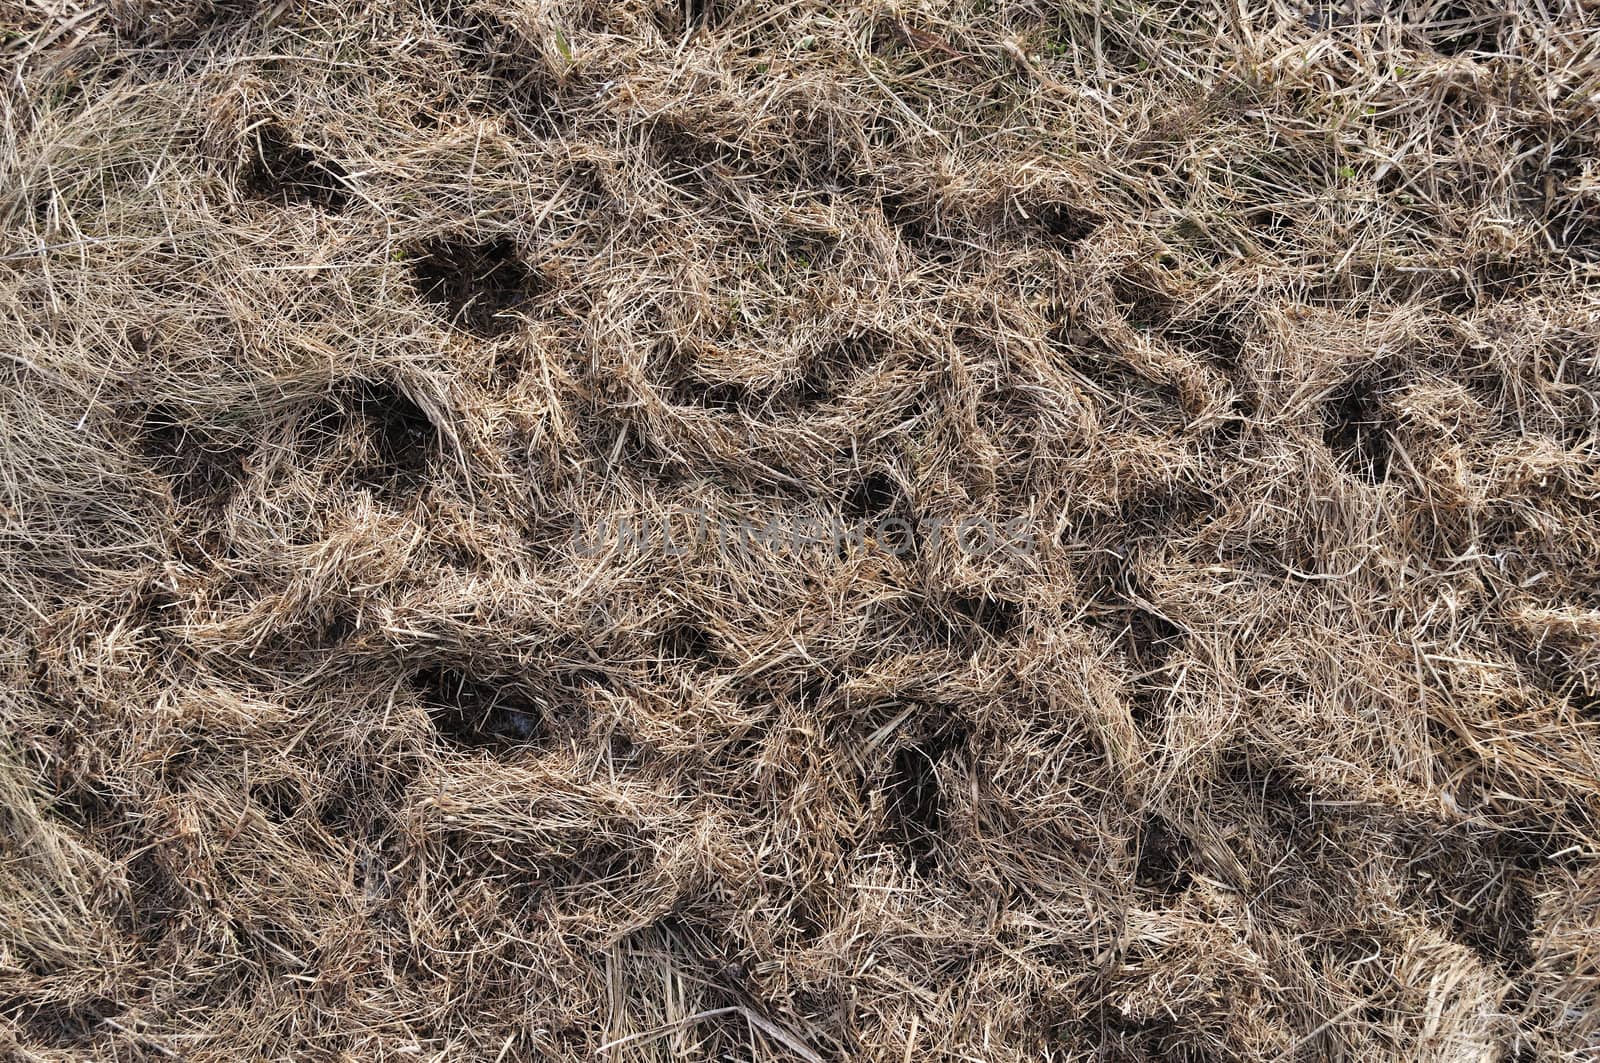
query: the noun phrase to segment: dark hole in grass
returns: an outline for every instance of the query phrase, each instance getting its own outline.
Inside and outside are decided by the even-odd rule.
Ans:
[[[600,164],[590,159],[579,158],[570,160],[558,173],[569,189],[568,193],[575,211],[588,214],[616,213],[619,208],[619,201],[609,186],[606,172]]]
[[[1164,337],[1207,359],[1220,371],[1231,375],[1237,369],[1243,352],[1244,342],[1238,328],[1218,318],[1198,321],[1181,321],[1170,324],[1163,331]]]
[[[730,12],[729,0],[677,0],[678,13],[682,28],[692,32],[702,28],[715,29],[726,20]]]
[[[438,430],[422,408],[390,383],[361,380],[352,383],[347,398],[349,415],[359,419],[369,433],[374,451],[373,459],[357,471],[357,479],[375,488],[414,491],[425,480],[429,462],[439,445]]]
[[[708,665],[717,663],[721,658],[715,639],[705,627],[691,622],[683,622],[670,627],[662,636],[659,647],[662,658],[669,662],[687,662]]]
[[[1394,947],[1385,940],[1385,935],[1376,935],[1361,929],[1341,928],[1322,931],[1314,935],[1307,958],[1312,975],[1320,979],[1335,974],[1343,974],[1351,991],[1363,995],[1380,994],[1387,980],[1374,971],[1363,969],[1373,965],[1373,959],[1394,954]],[[1372,1007],[1364,1010],[1381,1023],[1383,1008]]]
[[[1122,553],[1103,547],[1085,561],[1080,580],[1086,594],[1089,615],[1103,630],[1125,645],[1133,662],[1143,668],[1160,666],[1181,642],[1182,630],[1166,618],[1139,604],[1144,597],[1143,583],[1131,558]],[[1125,508],[1118,516],[1123,527],[1142,528],[1155,535],[1169,526],[1169,522],[1158,515],[1143,525],[1134,524],[1132,515]]]
[[[519,56],[515,46],[507,47],[505,27],[500,27],[491,39],[489,32],[473,38],[464,46],[472,65],[487,75],[491,92],[505,110],[529,131],[537,135],[549,135],[556,130],[560,113],[545,76],[531,59]]]
[[[1039,391],[1007,382],[1002,382],[981,392],[976,405],[975,415],[979,429],[1006,454],[1022,461],[1034,452],[1034,445],[1039,431],[1048,416]]]
[[[715,162],[715,155],[707,151],[702,143],[690,137],[669,135],[658,138],[656,149],[659,167],[667,184],[692,199],[701,200],[710,198],[715,190],[712,167]]]
[[[1479,261],[1463,263],[1459,270],[1444,274],[1437,285],[1440,307],[1456,314],[1461,314],[1502,301],[1516,295],[1528,275],[1515,262],[1480,259]]]
[[[994,597],[983,593],[956,593],[947,597],[939,614],[939,624],[943,640],[967,652],[971,652],[984,642],[1004,639],[1014,631],[1020,622],[1022,610],[1020,604],[1012,600]]]
[[[885,111],[872,116],[867,122],[864,131],[866,142],[873,148],[888,150],[898,147],[904,141],[904,133],[900,123],[891,112]]]
[[[1169,689],[1154,683],[1142,681],[1134,683],[1129,694],[1128,706],[1131,719],[1140,732],[1148,736],[1158,735],[1161,731],[1167,712]]]
[[[837,238],[831,235],[807,231],[797,231],[787,234],[782,243],[782,269],[792,275],[802,275],[816,269],[825,268],[830,262],[839,245]]]
[[[515,243],[506,237],[479,243],[461,239],[438,239],[425,244],[412,257],[412,270],[419,295],[437,306],[448,323],[480,338],[495,338],[516,327],[509,313],[523,306],[535,292],[536,276],[519,257]]]
[[[802,407],[816,406],[833,400],[842,386],[869,366],[881,362],[887,354],[889,339],[878,332],[859,332],[844,337],[809,360],[792,392],[795,403]]]
[[[1224,772],[1237,787],[1248,794],[1253,802],[1257,802],[1266,821],[1276,830],[1291,840],[1298,849],[1309,854],[1313,850],[1326,819],[1326,814],[1320,810],[1311,791],[1283,764],[1265,763],[1246,757],[1224,763]]]
[[[101,995],[94,995],[80,1000],[34,1002],[22,997],[13,997],[0,1003],[0,1020],[15,1023],[27,1040],[61,1049],[81,1048],[91,1044],[100,1033],[109,1032],[104,1020],[115,1018],[127,1009],[114,999]]]
[[[898,482],[887,472],[879,470],[869,473],[845,492],[841,499],[842,522],[833,532],[835,544],[840,546],[873,544],[897,556],[904,556],[916,552],[917,546],[918,526],[909,514],[908,502]]]
[[[1592,214],[1574,208],[1568,210],[1564,216],[1557,219],[1560,245],[1567,254],[1587,262],[1600,262],[1600,220],[1596,220]]]
[[[317,823],[336,835],[355,835],[363,832],[365,808],[354,785],[339,785],[318,803],[316,810]]]
[[[174,500],[181,507],[212,504],[224,500],[241,475],[241,467],[246,448],[236,445],[219,444],[204,431],[191,426],[187,418],[169,407],[158,405],[146,410],[139,428],[139,439],[143,453],[153,461],[160,473],[169,480]]]
[[[1530,1040],[1518,1035],[1507,1041],[1503,1047],[1504,1058],[1509,1063],[1539,1063],[1540,1058],[1536,1045]]]
[[[965,726],[951,721],[916,743],[906,745],[896,752],[885,786],[889,833],[917,874],[927,875],[938,869],[945,822],[944,803],[937,772],[939,767],[965,746],[969,735]]]
[[[1140,824],[1138,836],[1135,840],[1136,852],[1134,880],[1138,887],[1155,892],[1163,898],[1170,899],[1185,891],[1193,881],[1189,868],[1191,861],[1191,847],[1188,840],[1159,815],[1148,814]]]
[[[1314,3],[1308,6],[1304,16],[1307,26],[1315,30],[1320,30],[1355,25],[1362,13],[1358,10],[1353,13],[1352,8],[1356,7],[1345,0],[1334,0],[1330,3]]]
[[[602,403],[595,403],[586,411],[586,448],[598,468],[627,470],[629,475],[651,480],[664,487],[685,483],[694,472],[685,460],[662,447],[645,427]]]
[[[187,906],[186,891],[159,858],[154,847],[147,846],[130,857],[125,868],[125,876],[129,890],[129,903],[122,920],[123,927],[140,941],[150,943],[162,938],[175,920]]]
[[[1092,235],[1106,220],[1095,212],[1057,201],[1038,205],[1030,212],[1044,233],[1053,239],[1070,247]]]
[[[1087,330],[1072,326],[1063,326],[1051,331],[1047,338],[1062,362],[1079,376],[1093,400],[1103,411],[1155,429],[1176,431],[1184,425],[1185,418],[1180,397],[1175,387],[1165,382],[1153,380],[1138,372],[1098,336]]]
[[[197,746],[190,746],[177,750],[162,761],[158,773],[163,782],[176,783],[183,782],[188,776],[195,763]]]
[[[725,769],[734,765],[744,765],[761,750],[770,736],[771,729],[769,721],[760,720],[740,725],[709,747],[711,751],[711,759],[718,769]],[[766,701],[771,695],[767,690],[759,693],[752,691],[749,696]],[[746,693],[741,688],[741,695]]]
[[[923,209],[909,206],[896,198],[886,197],[883,203],[884,213],[891,225],[895,227],[906,244],[916,250],[934,249],[936,258],[948,262],[954,260],[948,249],[937,247],[937,241],[931,231],[934,221]]]
[[[742,383],[734,381],[706,381],[691,375],[677,382],[672,388],[672,397],[675,404],[681,406],[699,406],[703,408],[725,412],[736,412],[749,406],[753,400],[750,390]]]
[[[1536,911],[1536,902],[1527,875],[1507,874],[1483,885],[1473,896],[1462,901],[1466,908],[1456,910],[1452,919],[1462,940],[1480,954],[1515,974],[1525,971],[1532,961],[1529,938],[1532,933]]]
[[[748,176],[770,179],[770,175],[743,144],[722,140],[673,117],[663,117],[653,124],[649,132],[650,155],[667,183],[680,193],[693,200],[714,200],[727,177]]]
[[[315,615],[309,629],[311,636],[310,645],[315,648],[323,649],[340,645],[356,632],[357,622],[356,614],[348,606],[343,604],[320,612]]]
[[[814,195],[820,204],[831,205],[838,193],[859,188],[862,183],[862,162],[854,143],[837,133],[837,119],[833,116],[824,114],[811,119],[802,120],[789,146],[785,148],[779,172],[784,183]]]
[[[91,783],[70,780],[58,787],[54,803],[55,811],[74,826],[89,832],[98,832],[114,825],[126,817],[111,794],[103,791]]]
[[[1600,220],[1581,191],[1586,160],[1594,156],[1594,147],[1585,140],[1565,141],[1551,150],[1546,157],[1530,160],[1519,178],[1525,190],[1522,195],[1527,209],[1542,220],[1549,238],[1568,255],[1588,261],[1600,260]],[[1513,292],[1519,279],[1526,285],[1528,269],[1519,263],[1505,262],[1499,264],[1513,276],[1497,287],[1502,294]]]
[[[843,509],[845,517],[858,521],[862,521],[884,515],[897,508],[902,498],[901,490],[897,481],[885,471],[874,471],[864,477],[847,491],[843,499]]]
[[[1088,1057],[1098,1063],[1212,1063],[1216,1057],[1184,1036],[1173,1020],[1165,1018],[1139,1019],[1123,1015],[1110,1005],[1101,1004],[1086,1020],[1088,1042],[1094,1046],[1093,1056]]]
[[[1502,11],[1476,12],[1471,4],[1463,2],[1451,2],[1436,7],[1420,27],[1433,48],[1442,54],[1456,56],[1491,53],[1497,50],[1500,27],[1503,16]]]
[[[510,680],[501,678],[483,678],[459,668],[436,666],[417,672],[411,681],[438,734],[453,746],[466,749],[500,749],[537,744],[549,736],[545,708]]]
[[[533,61],[518,57],[515,50],[506,48],[501,42],[505,37],[503,31],[496,40],[485,43],[478,38],[464,45],[471,64],[486,75],[492,97],[504,111],[530,133],[539,136],[552,136],[561,124],[562,112],[545,76]]]
[[[1125,652],[1131,672],[1128,678],[1130,714],[1142,732],[1153,735],[1159,732],[1165,719],[1166,702],[1170,693],[1165,675],[1171,656],[1183,645],[1184,633],[1174,622],[1138,602],[1144,597],[1139,577],[1129,561],[1106,550],[1095,555],[1082,577],[1089,598],[1088,613],[1090,620],[1108,635]],[[1166,526],[1164,521],[1153,524],[1153,530]]]
[[[254,784],[250,787],[249,794],[252,801],[259,806],[265,816],[272,822],[278,824],[286,823],[294,817],[303,804],[303,796],[299,784],[289,778]]]
[[[1172,301],[1155,286],[1155,282],[1149,278],[1133,275],[1124,275],[1116,279],[1111,285],[1113,298],[1121,308],[1128,323],[1135,328],[1146,330],[1160,329],[1168,325],[1175,316]]]
[[[1525,659],[1533,666],[1532,670],[1537,681],[1556,697],[1566,702],[1577,716],[1584,721],[1600,721],[1600,674],[1575,666],[1571,656],[1550,646],[1540,651],[1525,655]]]
[[[266,637],[260,649],[291,657],[312,658],[323,656],[344,644],[357,630],[357,612],[348,601],[325,598],[308,604],[306,608],[291,618]],[[377,477],[366,480],[364,471],[358,471],[358,481],[374,492],[385,493],[395,486],[395,481]]]
[[[46,188],[33,193],[28,199],[29,214],[34,222],[42,229],[53,231],[56,227],[50,216],[55,194],[52,189]]]
[[[933,203],[926,198],[908,193],[887,193],[880,198],[880,207],[887,222],[896,229],[905,245],[921,256],[943,265],[951,265],[956,261],[955,249],[941,231]]]
[[[339,846],[351,846],[371,854],[391,844],[396,836],[395,809],[405,790],[416,778],[416,762],[357,751],[336,766],[330,766],[316,791],[308,799],[317,822]],[[357,872],[364,875],[375,869]]]
[[[563,110],[541,73],[525,68],[519,74],[499,76],[498,83],[508,110],[528,131],[538,136],[555,136],[563,121]]]
[[[795,691],[795,700],[800,706],[808,708],[818,708],[833,697],[839,686],[839,677],[831,672],[817,672],[807,675]]]
[[[880,517],[864,530],[882,548],[887,550],[896,556],[904,556],[914,552],[917,545],[917,529],[914,523],[902,515],[891,513]]]
[[[463,572],[479,571],[490,563],[485,554],[469,542],[442,540],[439,543],[439,554],[450,567]]]
[[[534,135],[549,135],[555,131],[559,117],[546,76],[540,68],[538,55],[530,53],[531,43],[502,18],[486,10],[477,9],[466,0],[427,0],[425,5],[453,39],[466,66],[483,77],[492,100]]]
[[[1252,235],[1258,238],[1268,238],[1267,243],[1275,244],[1297,233],[1301,223],[1294,215],[1269,207],[1263,206],[1247,211],[1246,217],[1249,222]]]
[[[260,0],[170,0],[161,4],[111,6],[111,20],[115,34],[119,39],[142,46],[157,48],[178,48],[193,45],[213,31],[229,31],[253,14],[261,5]]]
[[[457,37],[478,32],[481,28],[479,15],[471,9],[472,5],[470,0],[422,0],[422,9],[443,26],[448,33]]]
[[[304,205],[315,206],[332,213],[340,212],[348,206],[351,196],[347,185],[348,173],[339,163],[293,141],[281,126],[268,122],[254,130],[250,163],[242,178],[242,189],[251,197],[283,206]]]
[[[1189,483],[1178,483],[1139,492],[1124,500],[1117,508],[1118,533],[1130,540],[1161,534],[1178,534],[1192,529],[1212,516],[1216,509],[1216,499],[1203,486]],[[1136,593],[1137,576],[1118,559],[1112,566],[1109,577],[1115,589]]]
[[[1235,451],[1244,439],[1245,434],[1251,423],[1252,415],[1248,410],[1242,410],[1224,418],[1211,428],[1207,436],[1208,443],[1215,451]]]
[[[1484,838],[1442,833],[1419,839],[1408,868],[1419,881],[1433,911],[1443,914],[1452,935],[1484,959],[1517,977],[1533,963],[1529,940],[1538,908],[1532,878],[1562,843],[1559,834],[1531,840],[1505,832]]]
[[[1139,606],[1132,606],[1128,612],[1126,622],[1126,636],[1130,652],[1137,664],[1148,670],[1157,669],[1165,665],[1172,654],[1182,643],[1183,630],[1163,616]]]
[[[1388,477],[1391,455],[1391,445],[1386,418],[1376,382],[1366,379],[1351,382],[1335,390],[1323,408],[1324,441],[1345,469],[1370,484],[1379,484]]]
[[[528,352],[519,346],[500,346],[495,350],[490,371],[490,379],[495,389],[503,393],[513,387],[523,376],[529,367]]]

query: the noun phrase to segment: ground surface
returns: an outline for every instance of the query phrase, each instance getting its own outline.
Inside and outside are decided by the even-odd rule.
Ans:
[[[1597,12],[1571,0],[1353,3],[976,0],[914,4],[665,0],[110,1],[0,1],[0,710],[0,1056],[32,1060],[1595,1060],[1600,1036],[1600,201]],[[871,534],[803,548],[603,532],[837,521]],[[981,519],[1024,540],[960,542],[940,528]]]

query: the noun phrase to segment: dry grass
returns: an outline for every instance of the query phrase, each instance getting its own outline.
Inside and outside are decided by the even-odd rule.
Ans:
[[[1600,1023],[1600,26],[1580,0],[1339,2],[559,0],[19,0],[0,0],[0,520],[0,819],[0,1055],[20,1060],[1596,1060]],[[986,517],[1035,529],[1038,551],[965,552],[926,533],[901,554],[878,542],[823,552],[578,549],[599,520],[696,512],[753,520]]]

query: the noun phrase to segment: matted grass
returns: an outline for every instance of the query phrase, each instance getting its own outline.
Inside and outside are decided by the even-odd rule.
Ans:
[[[0,1],[0,604],[0,1056],[29,1060],[1593,1060],[1600,1029],[1600,25],[1580,3],[979,0],[909,4],[696,0]],[[722,527],[843,523],[872,533],[813,547],[613,534],[697,522]],[[939,533],[966,523],[1021,531],[1030,549]]]

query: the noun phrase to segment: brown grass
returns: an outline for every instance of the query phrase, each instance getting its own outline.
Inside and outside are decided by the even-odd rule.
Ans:
[[[558,0],[0,0],[0,709],[0,1056],[22,1060],[1595,1060],[1600,1017],[1600,25],[1579,0],[1341,2]],[[695,513],[762,522],[900,515],[924,530],[908,552],[874,540],[834,551],[579,549],[600,521]],[[1033,528],[1037,551],[963,551],[925,527],[977,516]]]

